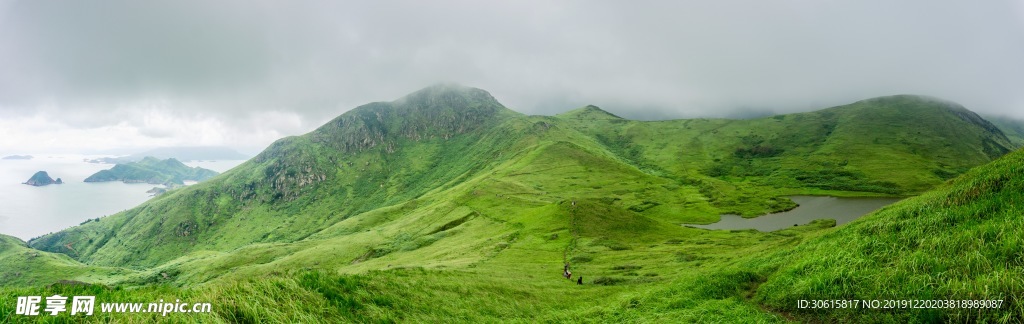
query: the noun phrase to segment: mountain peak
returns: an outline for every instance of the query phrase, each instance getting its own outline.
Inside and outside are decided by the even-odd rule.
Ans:
[[[410,94],[410,95],[423,92],[463,92],[475,90],[484,91],[484,90],[463,85],[458,83],[452,82],[438,82],[427,86]]]
[[[493,110],[497,111],[499,107],[503,108],[491,94],[484,90],[465,86],[454,83],[438,83],[409,94],[391,102],[394,105],[417,105],[426,107],[463,109],[464,108],[471,108],[475,106],[485,106],[489,110]]]
[[[855,103],[868,103],[880,107],[892,107],[896,108],[907,107],[919,107],[942,108],[953,111],[969,111],[960,104],[953,101],[936,97],[924,95],[906,94],[900,94],[896,95],[882,96],[862,100]]]
[[[860,101],[854,104],[865,104],[864,106],[882,109],[891,109],[902,110],[912,115],[923,116],[928,111],[945,111],[968,123],[975,125],[996,136],[1008,140],[1001,130],[993,124],[976,113],[956,102],[936,97],[921,95],[900,94],[873,98]]]
[[[447,139],[460,134],[474,131],[491,125],[514,113],[503,106],[489,93],[483,90],[451,83],[439,83],[417,91],[391,102],[376,102],[360,106],[345,113],[317,129],[311,135],[313,141],[324,143],[336,149],[347,152],[361,151],[381,145],[389,152],[394,150],[400,139],[416,140],[438,138]]]
[[[556,117],[566,119],[591,120],[621,120],[622,118],[593,105],[588,105],[583,107],[560,114],[556,115]]]

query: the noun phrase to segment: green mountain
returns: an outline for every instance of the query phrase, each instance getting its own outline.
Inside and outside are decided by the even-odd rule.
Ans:
[[[785,194],[823,194],[847,196],[914,195],[943,185],[945,181],[1009,152],[1010,142],[996,127],[957,104],[916,96],[883,97],[818,111],[749,120],[701,119],[644,122],[625,120],[592,105],[556,116],[526,116],[507,109],[484,90],[439,84],[391,102],[368,103],[345,113],[308,134],[281,139],[249,161],[208,181],[160,195],[133,209],[29,241],[28,245],[43,255],[71,257],[81,273],[101,269],[126,269],[99,282],[68,271],[67,279],[135,288],[128,294],[100,287],[47,288],[68,293],[90,289],[111,300],[141,300],[189,297],[216,300],[221,306],[207,317],[187,317],[196,321],[484,321],[498,318],[521,321],[656,321],[779,322],[791,313],[813,319],[814,313],[792,310],[785,301],[814,294],[767,296],[757,286],[784,287],[787,262],[814,262],[821,251],[810,247],[862,222],[832,230],[835,222],[826,220],[777,232],[700,230],[679,224],[715,222],[723,212],[754,216],[795,207]],[[586,285],[571,284],[559,275],[567,262]],[[13,296],[33,289],[0,290],[0,295]],[[826,263],[798,271],[815,271],[836,264]]]
[[[565,120],[577,120],[581,121],[596,120],[625,121],[625,120],[618,116],[603,110],[596,106],[590,105],[557,115],[556,117]]]
[[[189,167],[175,159],[160,160],[153,157],[147,157],[138,162],[120,163],[108,170],[102,170],[86,178],[83,182],[121,181],[127,183],[139,183],[183,185],[185,181],[202,181],[217,175],[217,172],[199,167]]]
[[[679,175],[699,173],[736,183],[774,187],[813,188],[899,194],[910,194],[922,192],[970,168],[1007,153],[1012,146],[1006,136],[990,123],[959,105],[930,98],[903,95],[877,98],[814,112],[775,116],[751,120],[715,120],[701,119],[647,122],[606,119],[602,122],[568,124],[593,137],[622,157],[646,170]],[[584,108],[564,115],[581,116],[594,108]]]
[[[1002,131],[1010,140],[1014,147],[1024,147],[1024,120],[1000,116],[985,116],[986,119],[990,121]]]

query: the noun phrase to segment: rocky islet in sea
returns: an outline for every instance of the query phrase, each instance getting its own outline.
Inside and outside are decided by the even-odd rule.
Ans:
[[[29,179],[22,184],[25,184],[35,186],[43,186],[53,184],[64,184],[61,178],[54,179],[50,177],[46,171],[38,171]]]

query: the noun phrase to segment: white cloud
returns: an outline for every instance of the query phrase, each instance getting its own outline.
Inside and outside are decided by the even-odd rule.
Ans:
[[[369,102],[391,100],[436,82],[454,82],[486,89],[511,108],[530,114],[551,114],[594,103],[628,118],[652,118],[732,115],[745,111],[793,112],[827,107],[876,96],[905,93],[930,95],[956,101],[978,112],[1024,117],[1024,59],[1024,6],[1018,1],[763,1],[662,2],[562,1],[471,2],[467,1],[361,3],[250,1],[0,1],[0,117],[13,133],[38,135],[22,139],[33,145],[50,145],[34,138],[61,138],[70,134],[113,137],[90,139],[105,146],[195,142],[260,146],[280,136],[301,134],[355,106]],[[11,120],[37,118],[63,125],[64,130],[31,130]],[[117,138],[131,134],[141,139]]]
[[[139,151],[155,147],[174,146],[227,146],[248,151],[259,150],[280,137],[304,133],[314,126],[304,123],[302,117],[295,112],[281,111],[265,111],[239,116],[224,116],[217,114],[201,114],[185,111],[175,111],[162,107],[132,109],[126,108],[116,109],[114,115],[120,120],[116,123],[93,127],[71,127],[60,121],[59,116],[44,112],[29,115],[0,119],[0,152],[50,153],[69,152],[91,153],[115,150],[120,151]],[[239,118],[241,122],[231,123],[222,122],[227,118]]]

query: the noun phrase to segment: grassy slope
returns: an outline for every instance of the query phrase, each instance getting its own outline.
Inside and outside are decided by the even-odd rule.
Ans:
[[[898,321],[933,318],[956,322],[981,320],[1003,322],[1024,317],[1024,264],[1024,206],[1024,151],[1017,151],[992,163],[979,167],[933,191],[900,202],[845,226],[814,238],[792,250],[759,259],[750,267],[764,269],[778,268],[757,291],[757,300],[773,308],[799,314],[809,319],[862,321],[888,318]],[[1006,301],[999,312],[966,309],[940,310],[884,310],[872,311],[796,310],[796,301],[801,299],[998,299]]]
[[[531,126],[507,119],[513,112],[498,106],[489,113],[487,122],[478,124],[477,129],[461,130],[444,115],[412,125],[377,125],[377,112],[410,113],[400,108],[415,109],[407,106],[390,107],[372,104],[357,109],[310,134],[280,140],[252,160],[210,181],[162,195],[133,210],[96,222],[32,240],[31,245],[44,250],[66,253],[85,261],[97,264],[153,266],[193,251],[225,251],[255,243],[297,241],[348,217],[379,208],[407,201],[433,190],[439,190],[458,182],[466,176],[502,160],[501,153],[513,149],[514,141],[524,136],[517,133]],[[341,123],[348,123],[350,134],[341,138],[330,138],[321,134]],[[401,134],[420,125],[434,126],[424,131]],[[75,244],[77,251],[69,251],[63,246],[68,243]],[[491,159],[463,159],[465,155],[487,157]],[[427,106],[435,112],[451,108]],[[452,137],[460,131],[472,133]],[[346,119],[352,116],[361,117],[354,121]]]
[[[985,116],[986,119],[990,121],[1000,129],[1010,140],[1013,145],[1018,148],[1024,146],[1024,120],[1017,119],[1009,117],[995,116]]]
[[[723,212],[754,214],[791,207],[789,200],[774,198],[781,193],[838,191],[809,186],[822,183],[822,177],[797,180],[792,173],[831,170],[826,162],[803,168],[801,160],[829,161],[844,152],[842,142],[854,140],[862,124],[843,129],[845,123],[856,123],[853,112],[871,113],[877,103],[864,102],[828,111],[746,121],[706,120],[651,122],[626,121],[591,107],[555,117],[525,117],[504,109],[485,93],[472,92],[453,97],[446,89],[432,88],[395,102],[364,105],[308,135],[280,140],[254,159],[206,183],[172,191],[130,211],[31,241],[32,247],[65,253],[93,265],[119,265],[140,270],[120,281],[127,285],[148,284],[131,294],[100,291],[109,300],[143,301],[177,295],[218,301],[223,304],[209,320],[236,321],[247,318],[312,319],[312,314],[347,320],[483,320],[498,317],[527,321],[600,319],[638,321],[681,319],[716,321],[780,321],[782,317],[763,312],[745,299],[766,271],[728,270],[744,260],[789,249],[833,223],[823,222],[776,233],[707,231],[676,226],[682,222],[712,222]],[[908,111],[894,119],[939,112],[938,121],[970,130],[923,146],[951,156],[965,155],[964,162],[947,161],[952,169],[987,159],[980,143],[990,136],[926,104],[928,111]],[[889,152],[908,161],[906,178],[886,179],[863,173],[860,186],[879,181],[897,181],[903,191],[940,181],[933,169],[944,160],[903,141],[893,140]],[[883,163],[879,156],[852,155],[846,160],[850,175]],[[558,276],[565,261],[588,280],[585,287],[576,287]],[[920,99],[896,97],[882,103],[922,107]],[[893,120],[886,132],[919,130]],[[449,102],[473,108],[465,117],[452,112]],[[770,157],[749,156],[771,153],[764,145],[777,146],[782,152]],[[708,175],[715,165],[729,165],[729,171]],[[747,174],[760,168],[772,170],[769,174]],[[9,297],[25,290],[3,290]],[[452,303],[431,303],[443,297]]]
[[[592,107],[553,118],[519,116],[504,108],[484,92],[452,93],[433,87],[392,103],[375,103],[355,109],[307,135],[280,140],[251,161],[207,183],[166,194],[142,206],[116,216],[31,241],[34,248],[64,253],[93,264],[151,267],[193,252],[230,250],[254,243],[296,242],[349,217],[442,190],[487,172],[509,174],[503,160],[548,150],[536,143],[562,141],[604,161],[571,177],[562,176],[558,166],[522,172],[535,185],[527,190],[552,191],[562,199],[581,193],[580,186],[590,186],[590,196],[618,198],[615,205],[681,222],[706,223],[715,221],[719,213],[736,213],[751,216],[794,207],[791,201],[775,197],[785,193],[821,193],[825,190],[857,190],[903,194],[915,192],[990,158],[985,145],[1003,149],[1005,141],[953,114],[957,108],[914,97],[885,98],[817,112],[746,121],[700,120],[657,122],[626,121]],[[634,170],[618,180],[605,168]],[[909,141],[915,135],[934,139]],[[470,107],[458,114],[452,107]],[[68,242],[77,248],[73,251],[66,249]],[[868,153],[862,147],[878,147]],[[689,137],[689,144],[676,140]]]
[[[0,234],[0,281],[6,287],[30,287],[51,284],[61,280],[71,280],[102,283],[111,283],[121,281],[136,275],[134,271],[118,268],[110,268],[85,265],[63,254],[45,252],[29,248],[26,243],[16,238]]]
[[[130,294],[98,287],[98,299],[109,301],[139,301],[174,298],[218,301],[217,314],[207,317],[197,315],[175,317],[188,321],[233,321],[260,318],[288,321],[317,319],[362,321],[383,320],[443,321],[452,319],[475,321],[499,318],[526,321],[542,319],[562,321],[617,317],[634,320],[662,320],[674,318],[779,320],[737,300],[700,302],[655,313],[631,313],[633,294],[640,294],[657,285],[670,283],[701,269],[713,268],[738,256],[765,251],[792,242],[793,233],[712,232],[680,227],[666,221],[642,216],[626,208],[633,203],[603,201],[604,191],[633,190],[649,176],[615,161],[608,153],[590,152],[564,141],[538,141],[504,164],[501,172],[485,174],[468,180],[446,191],[435,192],[408,203],[357,215],[297,243],[248,246],[232,253],[188,256],[158,270],[174,277],[168,282],[155,276],[154,281],[193,287],[188,289],[147,287]],[[581,288],[557,276],[566,258],[574,263],[573,271],[586,276],[588,284]],[[567,190],[546,190],[553,167],[572,184]],[[153,316],[139,315],[110,315],[100,318],[145,320]],[[210,280],[209,274],[231,273],[226,277],[196,288],[194,283]],[[581,177],[601,169],[607,182],[595,183],[595,177]],[[48,288],[43,294],[64,291],[68,287]],[[649,191],[667,191],[655,181]],[[733,310],[723,313],[716,308],[728,304]],[[9,290],[7,294],[14,297],[27,290]],[[294,269],[324,269],[327,273]],[[377,273],[371,269],[394,269]],[[555,134],[555,139],[572,136]]]
[[[609,116],[592,112],[594,107],[558,116],[574,122],[569,124],[592,136],[642,168],[683,177],[705,175],[749,186],[878,192],[892,194],[913,194],[922,192],[971,167],[984,163],[1009,151],[1010,143],[994,126],[958,105],[916,96],[894,96],[873,99],[814,112],[786,115],[750,120],[715,120],[699,119],[647,122],[579,116]]]

